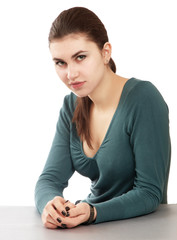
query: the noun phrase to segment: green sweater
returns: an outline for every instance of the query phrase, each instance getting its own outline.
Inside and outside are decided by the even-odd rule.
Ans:
[[[123,89],[119,103],[102,144],[93,158],[88,158],[84,153],[80,139],[77,134],[75,124],[71,122],[75,106],[76,96],[72,93],[66,96],[64,100],[63,106],[60,111],[59,119],[57,123],[56,132],[48,158],[43,171],[36,185],[35,192],[35,200],[38,211],[42,213],[43,209],[47,202],[57,196],[63,196],[63,190],[68,186],[68,182],[75,170],[85,177],[91,178],[91,193],[83,200],[95,206],[97,211],[97,218],[95,223],[130,218],[150,213],[156,210],[160,203],[167,203],[167,187],[170,164],[170,142],[169,129],[168,108],[159,91],[149,82],[131,78],[126,83]]]

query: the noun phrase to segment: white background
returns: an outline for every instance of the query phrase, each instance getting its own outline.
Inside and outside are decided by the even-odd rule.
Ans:
[[[47,38],[52,21],[65,9],[75,6],[84,6],[89,8],[97,14],[106,26],[113,49],[113,58],[117,66],[117,74],[126,77],[134,77],[144,80],[149,80],[159,89],[168,104],[170,111],[170,128],[172,144],[172,158],[168,194],[169,203],[177,203],[177,193],[176,189],[177,175],[177,150],[175,146],[177,142],[177,114],[176,110],[177,96],[176,90],[177,50],[177,37],[176,33],[177,25],[177,9],[175,0],[118,0],[100,1],[66,0],[62,1],[56,0],[21,0],[12,1],[0,1],[0,205],[34,205],[34,190],[36,182],[44,166],[53,138],[60,107],[64,96],[69,92],[56,75],[49,51]],[[85,198],[89,192],[90,180],[75,174],[65,192],[65,197],[72,200]]]

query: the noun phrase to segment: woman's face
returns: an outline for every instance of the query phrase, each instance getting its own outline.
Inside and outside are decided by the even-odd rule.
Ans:
[[[75,93],[77,96],[82,97],[90,95],[98,86],[102,80],[104,76],[106,65],[105,55],[103,51],[100,51],[96,44],[92,41],[89,41],[84,35],[78,34],[71,34],[61,39],[57,39],[50,43],[50,49],[53,60],[55,63],[56,71],[59,77],[71,91]]]

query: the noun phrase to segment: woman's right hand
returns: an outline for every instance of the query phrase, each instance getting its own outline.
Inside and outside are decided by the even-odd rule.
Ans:
[[[57,196],[52,199],[52,200],[48,202],[44,208],[42,215],[42,221],[45,227],[54,229],[60,227],[65,228],[65,224],[62,224],[62,221],[67,217],[69,217],[69,212],[68,214],[69,209],[77,207],[75,205],[69,201],[67,201],[63,198],[59,196]]]

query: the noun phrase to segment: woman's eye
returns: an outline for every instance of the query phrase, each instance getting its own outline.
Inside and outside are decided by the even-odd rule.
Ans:
[[[56,65],[60,66],[64,66],[65,64],[66,63],[62,61],[58,61],[57,60]]]
[[[79,55],[78,57],[77,55],[77,60],[81,61],[82,60],[86,58],[86,56],[84,55]]]

